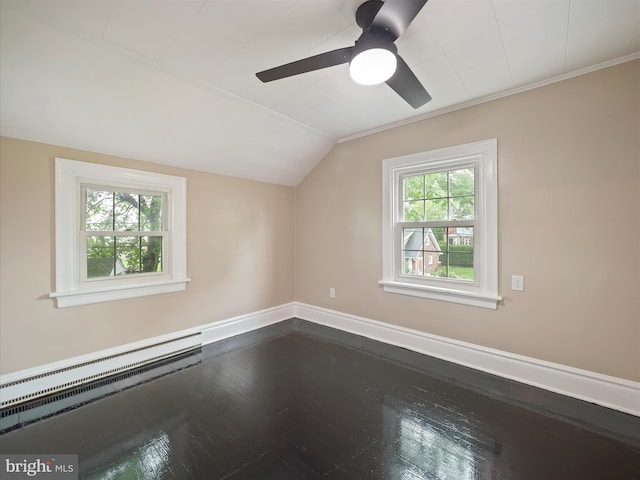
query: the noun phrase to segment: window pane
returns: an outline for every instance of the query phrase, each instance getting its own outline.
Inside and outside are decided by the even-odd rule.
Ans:
[[[473,220],[475,217],[474,203],[474,199],[473,195],[468,197],[456,197],[450,199],[450,205],[449,220]]]
[[[449,278],[472,281],[474,278],[474,231],[473,227],[448,228],[447,269],[446,276]]]
[[[416,228],[403,228],[403,244],[405,250],[423,250],[422,239],[423,233],[425,229],[420,227]]]
[[[418,175],[404,178],[403,192],[403,199],[408,200],[425,199],[424,190],[424,175]]]
[[[85,215],[86,219],[85,224],[86,231],[111,231],[113,227],[113,193],[110,192],[85,189]]]
[[[447,227],[436,227],[431,229],[435,242],[437,242],[437,247],[434,249],[438,251],[445,249],[446,245],[446,239]]]
[[[425,221],[425,202],[422,200],[418,200],[416,201],[408,201],[404,202],[404,221]]]
[[[405,228],[403,231],[403,253],[404,273],[411,275],[421,275],[423,270],[423,242],[424,228]]]
[[[134,194],[129,193],[115,192],[115,207],[114,211],[115,219],[115,231],[139,231],[139,196]]]
[[[109,236],[88,236],[86,240],[87,256],[87,278],[92,278],[109,276],[115,274],[114,245],[114,238]]]
[[[429,228],[405,228],[403,231],[403,250],[404,274],[421,276],[432,275],[438,268],[440,251],[439,243],[433,230]]]
[[[136,273],[140,272],[140,237],[133,236],[131,237],[117,237],[116,241],[117,263],[116,267],[118,271],[122,270],[122,273]]]
[[[426,175],[425,183],[426,185],[426,198],[432,199],[433,198],[444,198],[448,196],[447,179],[447,172],[439,172]]]
[[[460,280],[471,281],[474,279],[473,258],[473,253],[449,252],[446,256],[448,260],[443,260],[442,266],[439,272],[439,275],[448,278]],[[446,261],[450,262],[447,265]]]
[[[429,221],[448,220],[448,203],[449,203],[447,198],[439,198],[441,199],[425,200],[426,220]]]
[[[140,231],[163,231],[162,219],[163,196],[147,195],[140,195]]]
[[[414,251],[405,251],[404,262],[404,273],[410,275],[420,275],[422,270],[422,259],[418,252]]]
[[[162,261],[162,242],[163,238],[160,236],[145,236],[141,238],[141,272],[163,272]]]
[[[449,196],[453,197],[462,196],[474,196],[474,168],[467,168],[465,169],[455,170],[449,171]]]
[[[473,260],[473,253],[461,253],[449,252],[449,261],[448,278],[471,281],[474,279]]]
[[[468,246],[473,246],[474,228],[472,227],[459,227],[455,228],[448,228],[448,238],[449,250],[454,251],[461,251],[465,249],[457,247],[461,247]]]

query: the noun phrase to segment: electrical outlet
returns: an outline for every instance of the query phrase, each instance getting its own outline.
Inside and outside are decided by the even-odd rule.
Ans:
[[[512,285],[511,287],[513,291],[524,291],[524,276],[520,275],[512,275]]]
[[[330,298],[334,298],[336,297],[335,288],[331,287],[329,290],[329,294]]]

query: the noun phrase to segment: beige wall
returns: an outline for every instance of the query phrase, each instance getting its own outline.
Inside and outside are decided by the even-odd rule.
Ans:
[[[296,189],[296,300],[438,335],[640,382],[640,60],[337,145]],[[495,311],[385,293],[377,283],[381,278],[381,163],[382,159],[497,137],[498,141],[500,247],[500,292],[504,299]],[[525,292],[510,291],[511,274],[525,275]],[[336,299],[329,299],[329,287],[336,287]]]
[[[5,138],[1,138],[0,148],[0,372],[7,373],[168,333],[293,301],[294,285],[294,188],[161,166],[59,147]],[[48,296],[55,286],[54,244],[53,177],[55,156],[183,176],[187,178],[188,274],[192,280],[185,292],[61,309]]]
[[[0,372],[7,373],[239,315],[296,300],[460,340],[620,377],[640,382],[640,64],[636,61],[481,105],[337,145],[296,189],[150,164],[65,148],[5,138],[0,140]],[[377,283],[381,276],[381,161],[386,158],[475,141],[498,137],[500,248],[500,291],[505,301],[494,311],[384,293]],[[185,292],[57,310],[48,295],[54,288],[53,160],[56,156],[184,176],[188,179],[188,273],[192,280]],[[511,274],[525,275],[525,293],[510,291]],[[328,288],[336,287],[337,298],[329,299]]]

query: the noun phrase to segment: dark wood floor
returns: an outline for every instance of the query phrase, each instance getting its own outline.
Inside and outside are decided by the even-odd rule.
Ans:
[[[1,453],[78,453],[82,479],[408,479],[640,479],[640,428],[639,419],[558,396],[559,413],[542,414],[540,403],[526,400],[546,393],[412,353],[355,336],[296,320],[209,346],[191,357],[190,365],[131,388],[136,379],[129,379],[120,390],[80,407],[10,431],[0,436]],[[578,411],[574,418],[562,419],[564,411]],[[587,418],[591,411],[595,422],[592,429]],[[504,392],[515,394],[510,400]]]

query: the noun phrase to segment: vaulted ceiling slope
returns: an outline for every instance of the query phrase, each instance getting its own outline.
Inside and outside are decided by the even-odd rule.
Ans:
[[[325,51],[352,45],[361,32],[353,17],[361,0],[145,0],[1,0],[0,53],[0,134],[193,169],[295,186],[338,141],[429,116],[534,85],[623,61],[640,58],[640,0],[430,0],[396,43],[399,51],[434,99],[415,111],[386,85],[360,86],[351,81],[346,64],[265,84],[256,79],[255,72]]]

